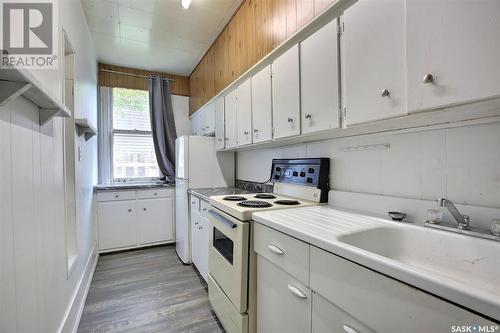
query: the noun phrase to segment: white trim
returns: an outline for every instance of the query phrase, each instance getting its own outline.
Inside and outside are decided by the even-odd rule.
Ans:
[[[94,243],[94,245],[88,259],[83,273],[73,294],[70,304],[67,309],[63,319],[57,331],[58,333],[67,332],[75,333],[77,331],[88,293],[95,271],[99,255],[97,252],[97,243]],[[72,317],[76,318],[73,323],[69,322]],[[77,298],[79,294],[81,297]]]

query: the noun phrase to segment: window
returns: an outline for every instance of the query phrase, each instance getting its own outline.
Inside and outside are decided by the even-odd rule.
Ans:
[[[113,88],[112,94],[113,98],[112,111],[112,161],[112,177],[115,181],[127,179],[156,178],[160,176],[160,173],[155,154],[150,122],[149,101],[148,91],[119,88]]]

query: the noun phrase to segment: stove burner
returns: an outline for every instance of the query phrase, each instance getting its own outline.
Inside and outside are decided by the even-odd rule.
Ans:
[[[283,200],[279,200],[273,202],[276,204],[283,205],[299,205],[300,203],[300,202],[296,200],[284,199]]]
[[[238,203],[239,206],[253,208],[262,208],[271,207],[272,205],[273,204],[264,201],[256,200],[247,200]]]
[[[230,196],[226,196],[222,199],[224,200],[231,201],[242,201],[247,200],[246,198],[242,196],[231,195]]]
[[[261,194],[257,194],[256,193],[255,198],[264,199],[275,199],[276,197],[275,195],[268,193],[259,193]]]

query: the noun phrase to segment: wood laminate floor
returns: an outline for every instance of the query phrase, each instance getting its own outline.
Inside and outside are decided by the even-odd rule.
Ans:
[[[192,266],[182,264],[176,254],[174,246],[165,246],[101,256],[98,261],[77,333],[130,332],[138,333],[155,332],[224,332],[209,303],[205,283]]]

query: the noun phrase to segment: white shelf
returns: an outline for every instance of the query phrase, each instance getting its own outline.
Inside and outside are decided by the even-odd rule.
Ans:
[[[93,136],[97,135],[97,131],[95,127],[91,124],[87,118],[76,118],[75,120],[75,124],[77,128],[78,136],[85,135],[85,139],[86,141],[90,140]]]
[[[68,117],[71,115],[71,111],[59,101],[50,94],[45,88],[28,70],[22,69],[0,69],[0,106],[6,105],[21,95],[36,105],[40,109],[39,120],[40,126],[42,126],[54,117]]]

